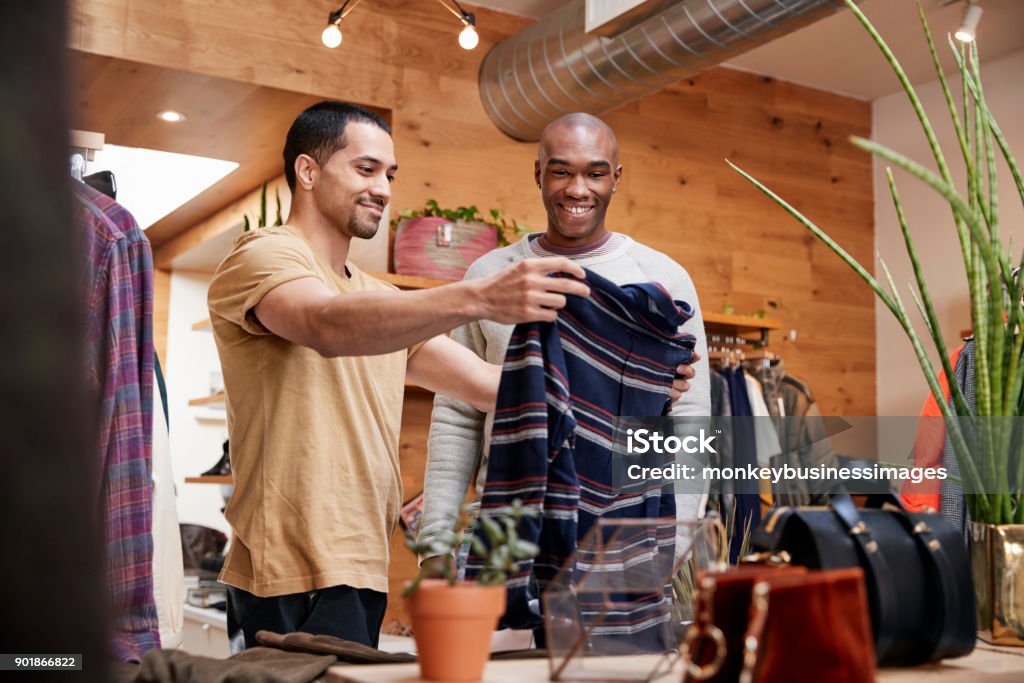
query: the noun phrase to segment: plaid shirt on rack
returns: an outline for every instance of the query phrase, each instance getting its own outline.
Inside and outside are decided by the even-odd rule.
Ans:
[[[74,183],[75,226],[85,260],[83,289],[88,307],[86,372],[88,385],[96,400],[97,414],[96,476],[91,485],[104,521],[108,581],[115,618],[113,656],[120,661],[140,660],[145,651],[160,646],[157,613],[153,592],[151,455],[154,357],[152,333],[153,271],[150,243],[129,212],[110,198],[81,183]]]

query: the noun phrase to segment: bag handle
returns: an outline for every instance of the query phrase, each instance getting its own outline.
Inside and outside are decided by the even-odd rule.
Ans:
[[[880,660],[886,654],[892,645],[895,637],[893,626],[898,620],[898,604],[891,572],[888,564],[879,549],[879,545],[871,536],[870,530],[861,518],[856,506],[851,497],[845,493],[831,495],[831,506],[840,522],[854,541],[866,563],[865,569],[872,574],[867,586],[874,587],[874,591],[868,591],[875,599],[878,622],[875,626],[876,655]]]
[[[767,581],[759,581],[753,586],[749,611],[748,626],[743,641],[743,654],[742,667],[738,683],[753,683],[755,671],[760,657],[760,649],[768,616],[770,585]]]
[[[727,651],[727,643],[723,632],[714,622],[714,594],[718,584],[712,576],[705,576],[699,581],[695,595],[696,599],[694,621],[686,630],[680,651],[680,656],[683,662],[684,670],[683,683],[687,683],[692,680],[701,681],[707,680],[718,673],[724,663]],[[700,665],[695,661],[703,658],[705,644],[710,644],[714,649],[714,656],[708,664]]]
[[[905,511],[896,515],[927,559],[926,563],[933,577],[932,585],[938,586],[941,599],[937,607],[939,630],[928,659],[931,662],[936,653],[948,652],[956,636],[956,626],[961,615],[955,612],[954,607],[963,603],[957,599],[957,592],[954,582],[954,569],[948,555],[928,524],[924,521],[916,522]]]
[[[933,576],[932,584],[938,587],[941,600],[938,605],[938,620],[940,627],[928,659],[930,662],[936,653],[948,651],[956,636],[956,628],[960,615],[955,613],[954,606],[961,604],[957,597],[957,591],[954,581],[955,574],[951,560],[927,522],[916,522],[909,514],[901,499],[892,492],[869,494],[865,503],[865,508],[881,508],[887,504],[895,508],[892,512],[907,531],[926,559],[927,568]],[[849,516],[848,503],[859,520],[855,505],[848,494],[841,493],[832,495],[833,507],[842,518],[839,509]],[[881,653],[882,649],[881,643],[878,648]]]
[[[875,509],[880,509],[886,505],[889,505],[897,508],[904,513],[908,512],[901,498],[893,492],[889,491],[884,493],[876,493],[868,494],[864,504],[864,508]],[[833,498],[838,495],[849,497],[848,493],[841,493],[837,494],[833,494]]]

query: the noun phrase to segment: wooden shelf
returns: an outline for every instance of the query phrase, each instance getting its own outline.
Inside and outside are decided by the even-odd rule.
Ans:
[[[768,345],[768,331],[782,329],[783,325],[780,320],[764,317],[708,312],[704,312],[703,318],[709,338],[715,334],[724,333],[743,339],[748,343],[754,343],[762,347]]]
[[[227,423],[227,415],[225,407],[217,407],[216,405],[212,407],[208,406],[199,406],[191,408],[191,414],[194,419],[200,422],[215,423]]]
[[[185,477],[185,483],[212,484],[229,485],[233,485],[233,480],[232,475],[205,475],[201,476]]]
[[[782,329],[783,325],[780,320],[770,318],[745,315],[705,312],[703,315],[705,325],[713,325],[738,329],[757,330],[773,330]]]
[[[456,282],[458,280],[442,280],[413,276],[390,273],[370,273],[371,276],[394,285],[402,289],[410,290],[431,288]]]
[[[189,406],[204,406],[225,405],[225,392],[221,391],[210,396],[191,399],[188,401]]]
[[[743,361],[755,361],[767,359],[773,360],[779,357],[771,351],[757,350],[751,351],[737,347],[737,350],[741,353]],[[709,361],[722,361],[729,357],[736,357],[721,351],[709,351]]]
[[[762,340],[766,338],[767,331],[783,329],[783,322],[777,319],[747,315],[707,312],[703,313],[704,325],[727,330],[736,335],[757,334]],[[454,281],[441,280],[391,273],[370,273],[371,276],[394,285],[404,290],[413,290],[431,288],[449,284]],[[206,319],[192,324],[191,330],[206,331],[213,329],[210,320]],[[204,404],[190,401],[190,405],[202,405]],[[407,383],[407,388],[420,388]]]

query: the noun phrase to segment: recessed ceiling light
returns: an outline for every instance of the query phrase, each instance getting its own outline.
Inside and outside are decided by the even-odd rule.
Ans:
[[[156,114],[157,118],[166,122],[180,122],[186,120],[187,117],[182,113],[171,110],[164,110],[166,111],[161,111]]]

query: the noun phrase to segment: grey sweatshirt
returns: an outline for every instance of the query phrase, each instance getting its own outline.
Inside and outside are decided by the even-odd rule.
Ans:
[[[493,414],[485,414],[460,401],[438,394],[435,399],[430,430],[424,488],[424,504],[419,535],[420,540],[430,539],[455,526],[463,499],[475,474],[478,494],[482,489],[486,476],[486,465]],[[685,301],[693,307],[694,315],[680,330],[696,336],[696,349],[702,358],[693,365],[696,373],[689,390],[673,404],[670,416],[710,416],[710,380],[706,339],[702,315],[695,286],[687,272],[669,257],[637,242],[625,235],[616,235],[617,246],[611,250],[599,250],[598,255],[582,254],[571,258],[580,265],[620,285],[633,283],[654,282],[661,284],[674,299]],[[485,320],[468,324],[453,331],[451,337],[491,363],[502,364],[514,326]],[[510,246],[489,252],[473,263],[465,275],[466,279],[490,276],[520,260],[538,256],[531,235]],[[698,515],[699,495],[677,495],[677,518],[694,520]]]

